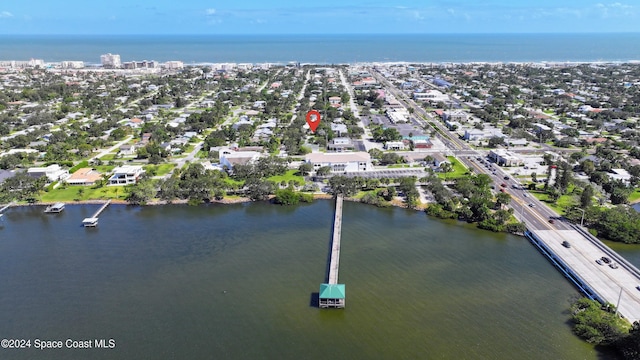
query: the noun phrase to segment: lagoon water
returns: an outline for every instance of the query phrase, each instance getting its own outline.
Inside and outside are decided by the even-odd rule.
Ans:
[[[318,201],[309,205],[286,207],[265,204],[135,207],[112,205],[101,215],[99,228],[85,229],[79,223],[97,209],[97,205],[68,206],[62,214],[45,216],[41,207],[11,208],[0,224],[0,333],[3,338],[64,340],[115,339],[116,349],[54,350],[2,350],[2,359],[97,359],[172,358],[195,359],[325,359],[329,353],[336,358],[392,359],[598,359],[597,351],[571,334],[566,309],[578,292],[524,238],[481,231],[457,222],[440,222],[421,213],[398,208],[382,209],[354,203],[345,203],[340,274],[340,282],[347,284],[347,307],[343,310],[321,310],[310,305],[325,275],[333,210],[332,201]]]

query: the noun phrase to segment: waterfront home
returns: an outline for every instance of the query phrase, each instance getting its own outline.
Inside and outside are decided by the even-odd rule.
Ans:
[[[81,168],[74,172],[66,181],[69,185],[93,185],[102,178],[102,174],[94,169],[90,168]]]
[[[125,166],[116,167],[113,171],[113,175],[109,179],[109,185],[124,185],[135,184],[141,176],[145,171],[142,166],[130,165],[123,165]]]
[[[27,170],[28,175],[35,178],[39,178],[43,176],[47,177],[48,181],[53,182],[62,180],[66,180],[70,175],[67,169],[62,169],[58,164],[52,164],[46,167],[34,167]]]
[[[235,165],[242,165],[250,163],[255,161],[261,157],[261,153],[256,151],[236,151],[232,149],[228,148],[221,148],[219,151],[219,156],[220,164],[230,170],[232,170]]]

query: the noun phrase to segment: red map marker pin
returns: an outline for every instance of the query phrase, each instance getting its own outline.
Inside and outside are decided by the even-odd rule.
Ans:
[[[306,121],[312,132],[315,132],[320,123],[321,117],[320,118],[320,113],[316,110],[312,110],[307,113],[306,117]]]

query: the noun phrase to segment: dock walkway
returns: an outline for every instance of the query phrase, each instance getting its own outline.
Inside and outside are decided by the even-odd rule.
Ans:
[[[327,278],[328,282],[320,285],[319,298],[319,308],[344,308],[346,298],[345,285],[338,283],[341,233],[343,202],[343,196],[339,194],[336,198],[336,205],[332,233],[331,254],[329,264],[329,273]]]
[[[94,213],[92,217],[86,218],[83,221],[83,225],[86,227],[93,227],[97,226],[98,222],[98,217],[106,208],[111,203],[111,199],[110,199],[105,203]]]
[[[341,232],[342,218],[343,196],[339,195],[336,199],[336,205],[333,229],[332,244],[330,266],[329,271],[328,284],[337,284],[338,281],[340,250]]]

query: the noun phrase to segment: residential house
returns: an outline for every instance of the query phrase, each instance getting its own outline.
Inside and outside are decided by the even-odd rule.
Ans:
[[[45,175],[50,182],[61,181],[66,180],[70,175],[67,169],[63,169],[57,164],[52,164],[46,167],[34,167],[27,170],[28,175],[35,178],[39,178]]]
[[[81,168],[74,172],[66,181],[69,185],[94,185],[98,181],[102,179],[102,174],[94,169],[90,168]]]
[[[261,153],[256,151],[236,151],[232,149],[228,148],[221,148],[219,151],[219,156],[220,164],[230,170],[232,170],[234,166],[239,164],[242,165],[250,163],[255,161],[261,157]]]
[[[11,177],[15,176],[15,172],[7,170],[4,170],[0,169],[0,183],[4,182],[7,179]]]
[[[327,146],[328,151],[343,152],[348,151],[352,151],[356,148],[355,147],[351,139],[346,137],[337,137],[330,141],[330,142]]]
[[[119,147],[119,151],[121,155],[128,156],[137,154],[136,153],[136,146],[131,144],[124,144]]]
[[[109,185],[124,185],[135,184],[141,176],[145,171],[142,166],[132,165],[123,165],[125,166],[116,167],[113,171],[113,175],[109,179]]]
[[[336,135],[340,137],[348,134],[348,129],[346,125],[344,124],[336,123],[332,123],[331,125],[331,129],[334,133]]]

